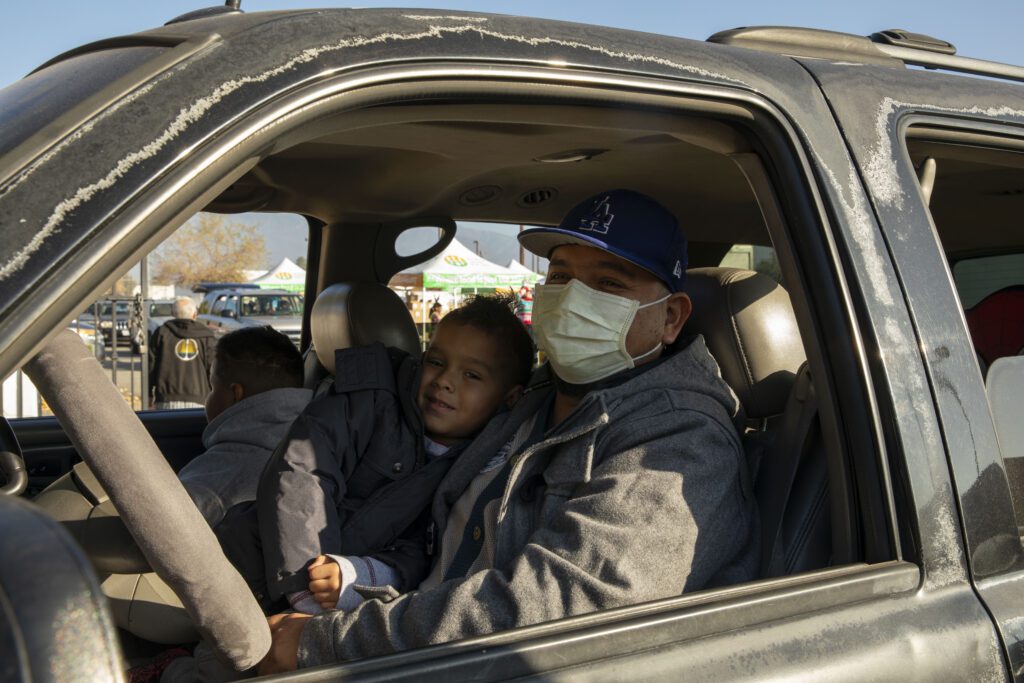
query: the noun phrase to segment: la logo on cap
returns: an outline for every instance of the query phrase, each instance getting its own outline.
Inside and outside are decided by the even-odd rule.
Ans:
[[[609,197],[605,196],[594,208],[590,213],[584,215],[580,220],[579,230],[583,231],[588,231],[606,235],[615,216],[610,211]]]

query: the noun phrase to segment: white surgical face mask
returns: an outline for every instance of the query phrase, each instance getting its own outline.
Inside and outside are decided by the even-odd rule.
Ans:
[[[671,294],[652,302],[642,305],[631,299],[595,290],[574,278],[567,284],[537,285],[533,311],[533,325],[539,346],[547,355],[558,377],[571,384],[586,384],[606,378],[620,371],[635,367],[635,362],[654,354],[663,345],[659,342],[652,350],[632,358],[626,350],[626,338],[638,310],[664,302]]]

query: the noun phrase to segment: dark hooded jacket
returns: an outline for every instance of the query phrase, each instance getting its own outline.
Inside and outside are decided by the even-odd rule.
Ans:
[[[421,365],[405,352],[378,344],[336,351],[336,379],[328,392],[311,402],[295,421],[262,475],[257,496],[258,521],[270,601],[308,587],[307,563],[320,554],[372,556],[394,567],[401,578],[399,592],[418,585],[430,567],[418,521],[425,525],[433,493],[455,458],[451,449],[446,457],[426,459],[422,423],[415,401]]]
[[[154,332],[150,347],[150,390],[156,402],[182,401],[203,404],[210,390],[210,370],[216,341],[212,330],[191,319],[174,319],[165,323]]]

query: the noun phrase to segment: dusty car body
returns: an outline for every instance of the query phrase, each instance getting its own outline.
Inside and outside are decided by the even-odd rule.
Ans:
[[[68,52],[0,94],[0,372],[15,370],[114,278],[196,211],[295,210],[310,218],[307,303],[333,282],[384,282],[416,257],[398,257],[390,247],[401,230],[452,218],[552,225],[572,203],[600,188],[627,186],[651,193],[686,220],[693,266],[715,266],[733,243],[774,244],[800,329],[817,396],[830,528],[826,563],[802,571],[322,669],[308,679],[588,678],[748,678],[1021,680],[1024,675],[1024,565],[1005,443],[1001,449],[949,263],[966,253],[1024,250],[1024,238],[1005,231],[1005,216],[1021,215],[1024,181],[1024,87],[1006,82],[906,69],[903,59],[931,59],[923,50],[887,51],[865,38],[820,32],[734,32],[701,42],[540,20],[427,10],[313,11],[258,14],[221,12]],[[140,416],[170,462],[179,466],[196,445],[203,422],[189,413]],[[14,422],[25,459],[74,448],[55,420]],[[997,206],[972,228],[965,177],[990,190],[974,166],[984,156],[1004,174]],[[916,168],[925,157],[956,158],[967,147],[974,156],[935,186],[931,215]],[[0,652],[10,652],[16,630],[45,632],[52,613],[4,614]],[[32,534],[33,516],[3,500],[0,539]],[[0,588],[12,603],[32,590],[5,553],[0,560]],[[80,603],[90,590],[85,580],[66,584]],[[117,646],[101,627],[93,652]],[[101,599],[87,607],[109,628]],[[308,347],[308,305],[301,346]],[[71,647],[59,657],[86,656]],[[942,196],[958,199],[944,211]]]

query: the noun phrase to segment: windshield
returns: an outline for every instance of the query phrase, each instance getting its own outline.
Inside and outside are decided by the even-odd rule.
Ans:
[[[242,316],[297,316],[302,314],[302,297],[298,295],[245,295],[240,298],[240,308]]]

